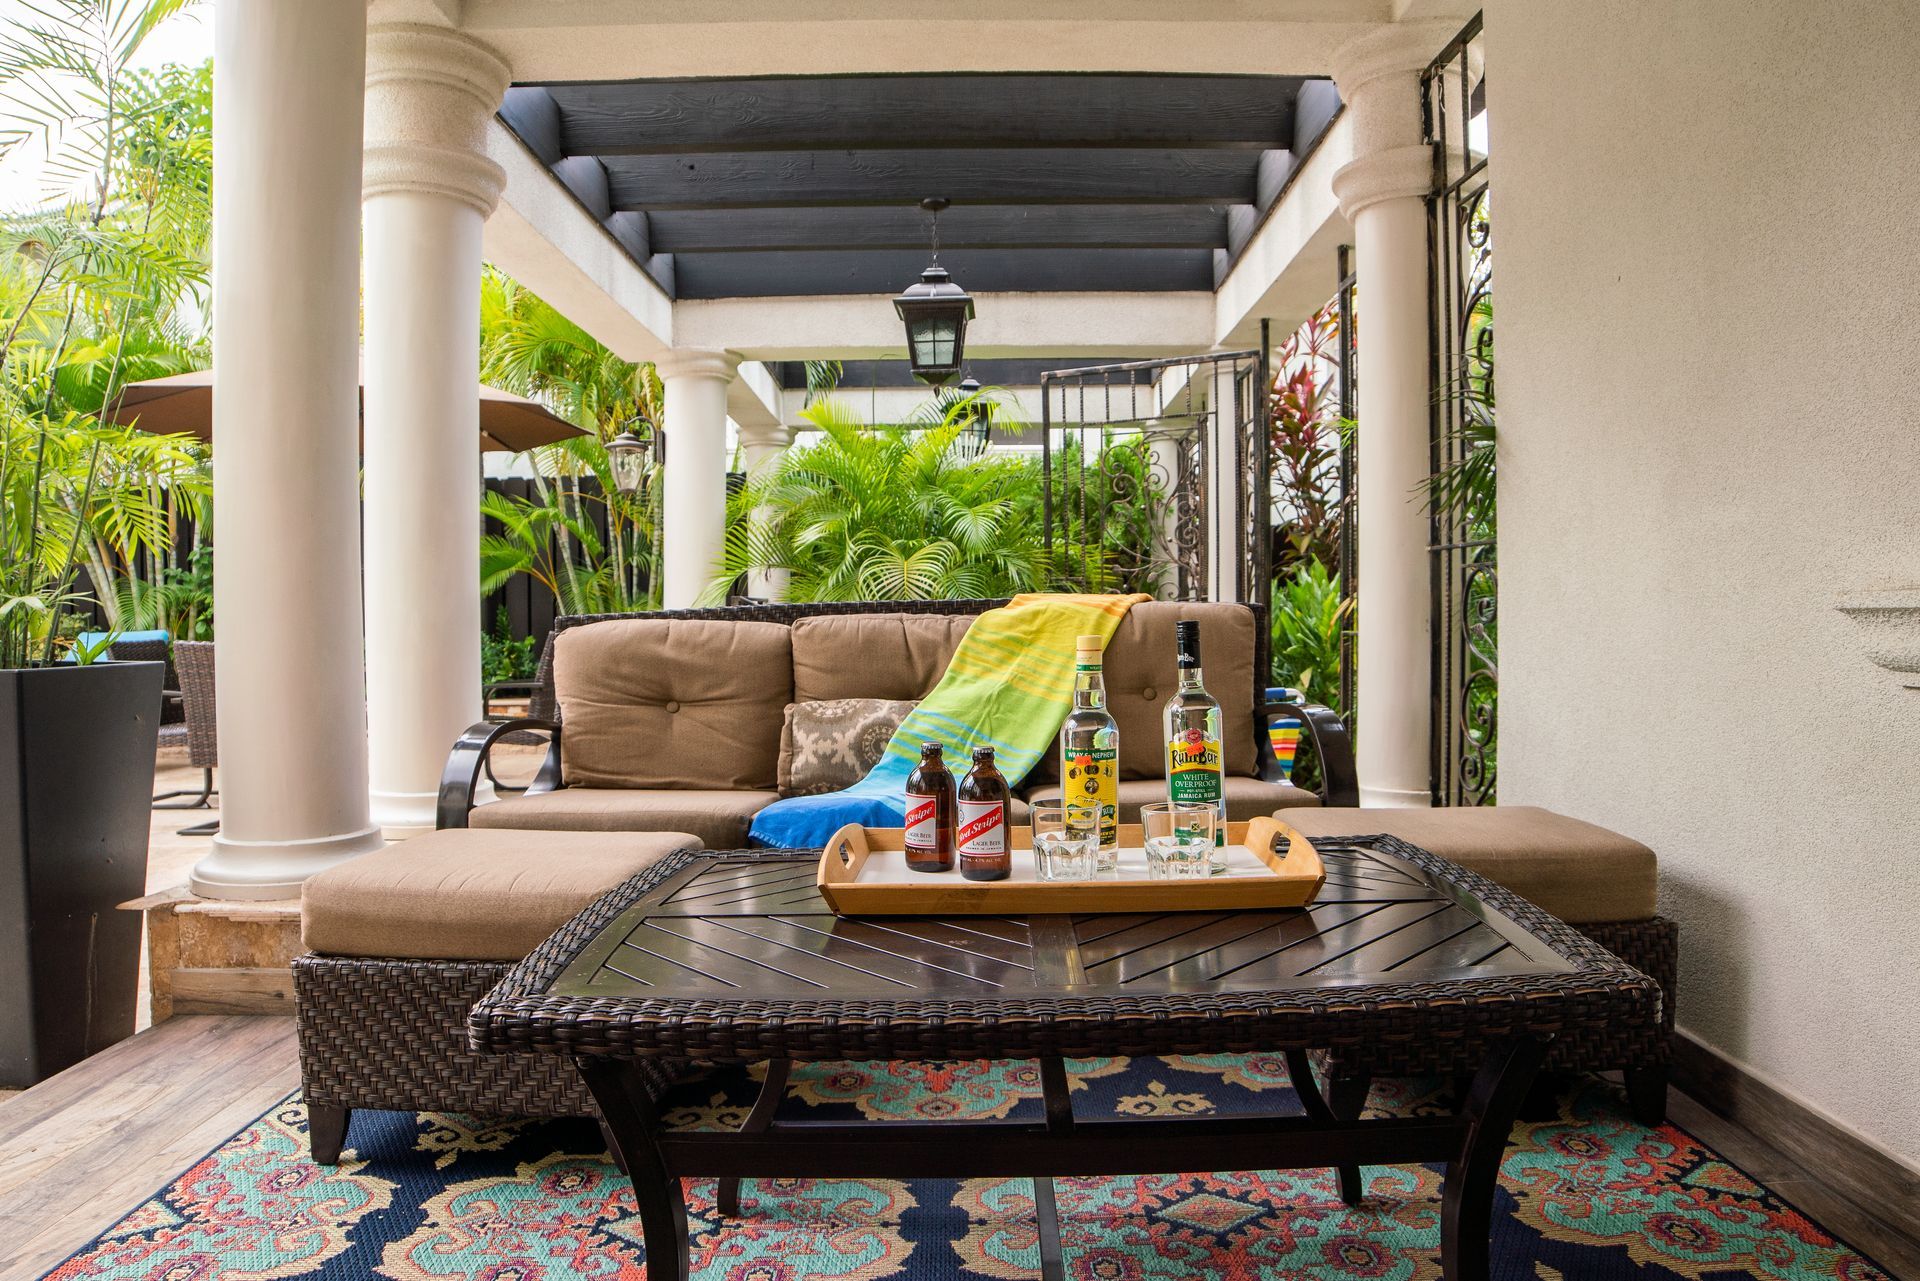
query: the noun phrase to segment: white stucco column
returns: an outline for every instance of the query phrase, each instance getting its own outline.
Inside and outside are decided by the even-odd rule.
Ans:
[[[741,358],[722,351],[678,349],[658,358],[655,363],[664,387],[667,452],[663,470],[663,605],[668,609],[694,606],[714,577],[722,555],[725,526],[727,392]]]
[[[366,6],[363,0],[311,0],[282,4],[219,0],[215,8],[215,162],[213,264],[216,610],[222,830],[190,877],[194,892],[215,898],[268,899],[294,896],[307,875],[382,845],[367,802],[357,457],[360,194]]]
[[[368,37],[364,187],[364,495],[368,749],[372,819],[390,839],[432,830],[438,778],[454,738],[481,717],[480,684],[478,346],[482,224],[500,196],[505,174],[484,154],[486,127],[509,82],[508,65],[490,49],[460,32],[440,26],[374,25]]]
[[[753,426],[735,424],[744,466],[750,482],[781,457],[793,441],[793,428],[778,422]],[[781,569],[751,571],[747,577],[748,594],[759,598],[778,601],[785,599],[790,577],[789,571]],[[767,518],[766,509],[755,509],[753,518],[760,521]]]
[[[1335,80],[1353,123],[1356,158],[1333,175],[1334,192],[1353,228],[1358,286],[1364,311],[1357,385],[1359,558],[1356,757],[1362,806],[1423,807],[1429,804],[1431,675],[1428,522],[1423,488],[1429,473],[1430,325],[1425,197],[1432,187],[1433,153],[1422,141],[1419,75],[1452,35],[1446,24],[1407,24],[1368,34],[1339,49],[1333,60]]]

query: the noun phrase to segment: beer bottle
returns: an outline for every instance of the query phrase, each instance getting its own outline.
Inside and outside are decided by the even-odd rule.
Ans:
[[[1101,870],[1108,870],[1116,864],[1118,855],[1117,816],[1117,778],[1118,728],[1107,709],[1103,675],[1103,637],[1091,634],[1076,638],[1074,707],[1063,723],[1059,737],[1063,799],[1067,805],[1099,809],[1099,852],[1097,861]]]
[[[1202,682],[1198,621],[1183,620],[1175,624],[1179,686],[1164,708],[1168,797],[1171,802],[1210,805],[1216,809],[1215,843],[1222,846],[1227,842],[1221,734],[1221,713],[1217,700],[1207,693]]]
[[[938,742],[925,742],[922,747],[921,759],[905,784],[904,846],[910,870],[933,873],[951,871],[955,865],[956,833],[956,802],[953,778],[943,760],[943,745]]]
[[[960,874],[966,879],[988,881],[1008,878],[1011,868],[1008,813],[1010,789],[994,763],[994,747],[981,745],[973,750],[972,767],[960,784],[957,793],[958,818],[957,849]]]

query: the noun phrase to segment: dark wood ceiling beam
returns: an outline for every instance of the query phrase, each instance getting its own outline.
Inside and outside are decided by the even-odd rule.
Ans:
[[[1005,75],[858,76],[546,85],[561,112],[561,143],[566,154],[631,155],[790,150],[1022,147],[1129,148],[1158,146],[1260,150],[1291,145],[1294,98],[1304,80],[1299,76]]]
[[[959,205],[940,215],[940,241],[946,248],[1215,248],[1229,243],[1226,205],[1043,205],[979,206]],[[692,253],[786,250],[924,250],[930,241],[927,214],[905,205],[887,208],[824,208],[663,211],[646,215],[654,251]]]
[[[943,196],[958,204],[1227,204],[1256,202],[1259,153],[1175,150],[968,150],[944,151],[847,151],[609,157],[605,162],[613,208],[648,211],[820,206],[913,207],[922,197]]]
[[[967,362],[966,371],[985,387],[1027,388],[1039,386],[1042,373],[1126,362],[1127,357],[1055,357],[972,360]],[[868,389],[911,388],[925,389],[925,385],[914,376],[906,359],[890,360],[862,360],[841,362],[841,373],[836,390],[850,395]],[[785,390],[799,390],[807,388],[806,364],[798,361],[784,361],[773,364],[776,379]],[[1150,372],[1142,370],[1135,375],[1115,376],[1113,385],[1151,382]]]
[[[1214,251],[1207,249],[1143,250],[1069,249],[1061,250],[965,250],[941,253],[941,260],[959,284],[972,293],[1019,291],[1153,292],[1212,289]],[[895,294],[918,279],[928,260],[926,252],[906,251],[768,252],[764,253],[673,254],[675,296],[682,299],[847,294]]]

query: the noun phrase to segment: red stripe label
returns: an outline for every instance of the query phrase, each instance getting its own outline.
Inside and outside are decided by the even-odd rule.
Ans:
[[[959,805],[961,822],[958,830],[957,845],[961,854],[996,855],[1005,852],[1004,806],[998,801],[986,802],[963,802]]]
[[[908,793],[906,797],[907,808],[904,823],[904,844],[910,848],[935,849],[938,843],[937,825],[938,797],[934,795],[920,795]]]

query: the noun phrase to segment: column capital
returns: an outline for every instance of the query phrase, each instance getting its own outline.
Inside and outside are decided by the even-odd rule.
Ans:
[[[1383,201],[1400,198],[1425,198],[1434,188],[1434,154],[1431,145],[1417,144],[1378,151],[1360,157],[1341,167],[1332,177],[1331,186],[1344,216],[1351,222],[1360,210]]]
[[[686,378],[707,378],[731,382],[744,358],[726,351],[681,348],[675,348],[654,357],[655,368],[663,380]]]
[[[749,425],[735,421],[736,435],[739,443],[743,449],[762,448],[785,448],[791,445],[795,434],[791,426],[779,422]]]
[[[1458,31],[1453,24],[1438,21],[1386,25],[1356,37],[1337,47],[1330,58],[1332,76],[1342,99],[1350,102],[1375,81],[1388,77],[1415,80]]]
[[[420,192],[455,199],[489,216],[504,188],[505,174],[485,153],[486,126],[510,82],[510,67],[495,51],[460,31],[431,25],[394,23],[369,28],[363,201],[391,193]]]

